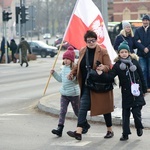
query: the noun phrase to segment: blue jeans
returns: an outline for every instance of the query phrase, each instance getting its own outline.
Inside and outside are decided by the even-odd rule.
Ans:
[[[145,81],[148,88],[150,88],[150,58],[148,57],[139,57],[139,63],[142,69]]]
[[[91,104],[90,91],[87,87],[83,86],[82,91],[82,93],[80,101],[80,105],[79,109],[78,120],[77,127],[82,127],[82,128],[86,125],[87,121],[86,119],[87,115],[87,112],[90,110]],[[111,113],[107,113],[109,114],[105,114],[103,115],[104,117],[105,122],[107,127],[111,127],[112,125],[112,120]]]

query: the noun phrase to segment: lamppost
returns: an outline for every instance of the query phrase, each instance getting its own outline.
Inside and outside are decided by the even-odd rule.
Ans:
[[[108,19],[108,4],[107,0],[102,0],[100,1],[101,11],[105,24],[105,25],[107,29]]]

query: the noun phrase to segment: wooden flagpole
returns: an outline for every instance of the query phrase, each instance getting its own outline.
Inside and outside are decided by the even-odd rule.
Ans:
[[[62,41],[59,48],[57,55],[52,67],[52,71],[55,67],[56,63],[58,59],[58,57],[60,53],[62,47],[63,41],[62,39]],[[45,94],[50,81],[52,74],[50,73],[47,83],[44,90],[43,97]]]

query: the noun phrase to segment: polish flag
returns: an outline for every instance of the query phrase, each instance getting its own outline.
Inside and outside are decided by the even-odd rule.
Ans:
[[[99,10],[92,0],[77,0],[75,7],[72,14],[66,30],[64,36],[63,40],[66,41],[78,49],[80,49],[86,45],[86,44],[84,41],[84,34],[85,34],[87,30],[92,30],[97,34],[98,38],[98,42],[102,48],[103,47],[106,48],[110,57],[112,64],[114,59],[117,55],[112,45],[105,26],[103,18],[100,11]]]

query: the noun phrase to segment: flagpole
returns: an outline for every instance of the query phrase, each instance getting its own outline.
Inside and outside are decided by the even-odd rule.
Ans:
[[[58,57],[60,53],[62,47],[63,41],[62,39],[62,41],[59,48],[57,55],[52,67],[52,70],[54,70],[56,63],[58,59]],[[49,77],[44,90],[43,97],[45,95],[47,88],[49,84],[50,80],[52,76],[51,72],[49,76]]]
[[[64,38],[66,34],[66,33],[65,31],[63,38],[63,39],[60,45],[57,55],[52,68],[53,70],[55,68],[56,62],[57,62],[60,51],[61,50],[64,39]],[[77,1],[74,8],[73,12],[71,16],[67,27],[66,30],[66,32],[69,26],[73,15],[79,1],[80,0],[77,0]],[[48,79],[47,83],[44,90],[43,97],[45,94],[50,81],[52,75],[51,73]]]

